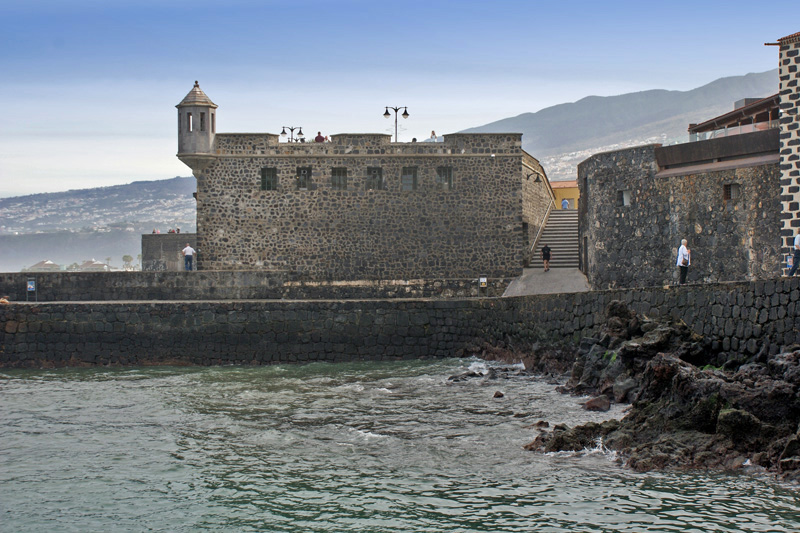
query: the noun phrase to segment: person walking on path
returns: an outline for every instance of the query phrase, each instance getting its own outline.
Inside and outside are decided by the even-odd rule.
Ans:
[[[793,264],[788,276],[793,277],[798,269],[798,264],[800,264],[800,228],[798,231],[794,239],[793,244],[794,255],[793,258]]]
[[[187,271],[193,271],[193,255],[197,252],[193,249],[188,242],[185,247],[182,251],[183,257],[184,255],[185,269]]]
[[[549,271],[550,268],[551,250],[549,246],[545,244],[541,250],[543,263],[545,272]]]
[[[564,210],[569,209],[569,200],[565,198],[563,198],[561,204],[561,209]]]
[[[677,260],[676,264],[680,270],[680,278],[679,283],[682,285],[686,283],[688,273],[688,269],[691,263],[691,253],[687,246],[687,239],[682,239],[680,247],[678,251]]]

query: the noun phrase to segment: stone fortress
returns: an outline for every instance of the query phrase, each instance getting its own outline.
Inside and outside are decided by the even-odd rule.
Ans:
[[[733,111],[689,127],[692,142],[670,146],[650,145],[593,155],[578,166],[579,203],[579,251],[581,268],[593,289],[671,285],[677,282],[676,254],[682,238],[687,238],[692,255],[689,282],[719,282],[766,279],[780,276],[785,269],[794,236],[800,228],[800,87],[800,32],[778,40],[779,54],[780,92],[771,97],[738,101]]]
[[[178,105],[179,158],[190,167],[197,180],[197,270],[288,271],[309,280],[370,280],[497,277],[519,276],[555,196],[539,162],[521,149],[521,133],[444,135],[444,142],[396,143],[386,134],[340,134],[323,143],[280,143],[277,133],[216,133],[217,107],[197,84]]]

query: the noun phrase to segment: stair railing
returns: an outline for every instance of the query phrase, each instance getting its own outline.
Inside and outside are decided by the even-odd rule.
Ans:
[[[529,251],[529,257],[533,260],[533,255],[543,232],[550,214],[555,204],[554,200],[551,198],[545,213],[542,218],[539,227],[537,234]]]

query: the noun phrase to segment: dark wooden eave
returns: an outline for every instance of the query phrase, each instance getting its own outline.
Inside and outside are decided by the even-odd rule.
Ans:
[[[697,133],[717,130],[722,128],[755,122],[754,118],[759,114],[768,113],[779,110],[780,106],[780,96],[777,92],[776,94],[762,99],[706,121],[702,123],[690,125],[688,129],[689,133]]]

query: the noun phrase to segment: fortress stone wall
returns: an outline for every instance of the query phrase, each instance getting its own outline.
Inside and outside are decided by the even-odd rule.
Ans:
[[[527,245],[539,219],[524,225],[522,187],[524,154],[520,148],[521,135],[446,135],[444,143],[390,144],[388,136],[333,136],[332,143],[277,144],[257,143],[254,136],[218,135],[214,158],[197,176],[198,266],[205,270],[253,269],[288,270],[304,274],[310,279],[394,279],[479,276],[504,277],[520,274]],[[275,173],[274,191],[262,188],[262,168]],[[533,198],[547,196],[547,185],[540,183],[537,191],[528,193]],[[376,190],[370,181],[372,169],[378,169],[381,182]],[[447,169],[449,182],[444,185],[439,176],[440,169]],[[298,174],[308,169],[308,182],[299,183]],[[407,179],[405,191],[402,176],[413,169],[415,176]],[[347,181],[342,184],[333,183],[336,171]],[[528,156],[528,165],[539,165]]]
[[[503,298],[332,301],[138,302],[10,304],[0,306],[0,367],[44,367],[86,365],[199,364],[269,364],[294,362],[404,359],[450,357],[478,353],[485,343],[527,352],[539,341],[575,341],[598,334],[609,302],[620,299],[642,315],[682,320],[702,338],[709,349],[722,351],[721,357],[727,360],[764,351],[772,354],[800,341],[800,278],[685,286],[678,288],[649,288]]]
[[[782,260],[780,235],[780,165],[776,162],[739,167],[737,161],[731,161],[732,168],[721,170],[685,170],[661,171],[657,159],[658,144],[593,155],[578,166],[581,203],[579,210],[580,232],[580,253],[582,268],[591,286],[596,289],[677,284],[678,270],[675,264],[680,240],[686,238],[693,258],[688,277],[689,282],[713,282],[771,278],[781,274]],[[733,188],[735,198],[726,198],[726,187]],[[773,143],[777,149],[777,132],[767,144]]]

